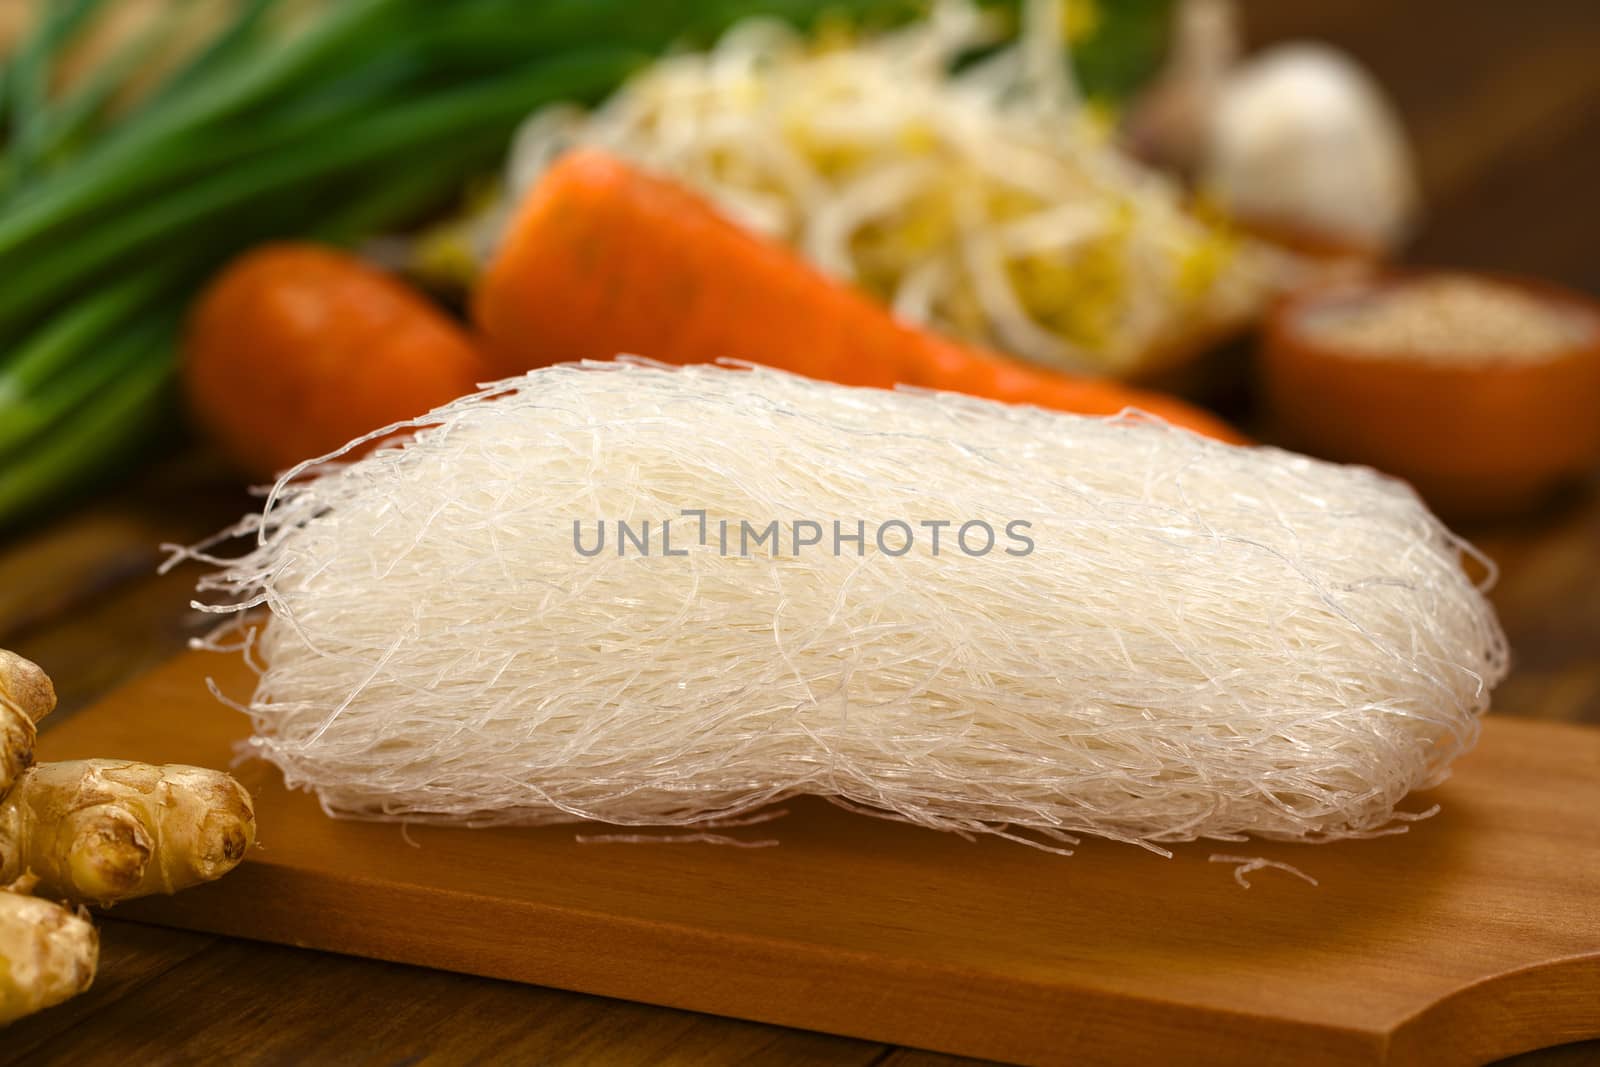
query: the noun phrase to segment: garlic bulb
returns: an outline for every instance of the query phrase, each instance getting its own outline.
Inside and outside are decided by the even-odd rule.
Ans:
[[[1389,250],[1406,236],[1416,212],[1416,182],[1410,149],[1398,119],[1372,77],[1342,53],[1320,44],[1289,44],[1270,49],[1237,68],[1227,80],[1211,122],[1201,173],[1201,187],[1232,215],[1248,223],[1263,224],[1377,252]]]

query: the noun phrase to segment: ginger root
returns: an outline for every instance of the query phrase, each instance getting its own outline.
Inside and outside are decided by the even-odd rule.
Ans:
[[[239,863],[254,840],[254,812],[249,794],[226,773],[179,765],[160,766],[117,760],[83,760],[32,765],[37,721],[55,707],[55,693],[49,677],[33,663],[0,648],[0,1026],[84,992],[95,977],[99,939],[89,919],[68,904],[102,905],[155,893],[169,893],[222,876]]]
[[[51,680],[37,665],[5,649],[0,649],[0,798],[9,791],[18,776],[31,763],[36,734],[35,724],[55,707],[56,697]]]
[[[12,704],[35,723],[55,708],[56,695],[50,678],[42,669],[32,662],[6,649],[0,649],[0,703]]]
[[[98,934],[89,920],[63,905],[8,889],[0,889],[0,1028],[20,1018],[66,1000],[86,990],[95,978],[98,956]]]
[[[25,771],[0,805],[0,883],[32,872],[42,894],[101,906],[154,893],[170,893],[220,877],[239,863],[254,840],[254,813],[248,793],[226,773],[179,765],[159,766],[115,760],[87,760],[40,764]]]
[[[0,797],[8,793],[19,776],[32,761],[36,730],[33,720],[23,714],[17,706],[0,698]]]

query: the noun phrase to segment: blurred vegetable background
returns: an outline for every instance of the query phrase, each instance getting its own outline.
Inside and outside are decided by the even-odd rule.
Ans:
[[[494,163],[518,120],[546,101],[596,99],[668,44],[706,42],[739,17],[769,13],[805,26],[824,16],[867,25],[899,20],[916,9],[904,0],[674,0],[641,5],[619,0],[548,0],[532,5],[502,0],[356,0],[326,5],[274,0],[143,5],[143,19],[102,0],[54,0],[5,17],[24,24],[0,74],[0,387],[0,524],[9,525],[114,463],[166,421],[177,325],[193,286],[226,258],[268,237],[300,233],[339,242],[398,225]]]
[[[1169,396],[1035,366],[913,326],[859,289],[827,276],[790,250],[737,224],[692,190],[596,148],[564,153],[526,198],[473,297],[472,319],[497,378],[557,363],[636,353],[670,364],[693,364],[723,358],[762,364],[816,379],[886,389],[901,386],[948,391],[1079,414],[1111,416],[1133,407],[1208,436],[1237,443],[1241,436],[1210,413]]]
[[[828,275],[865,291],[908,321],[1054,369],[1117,378],[1146,378],[1255,322],[1267,300],[1307,273],[1296,259],[1238,233],[1226,219],[1193,205],[1182,180],[1135,160],[1118,141],[1115,103],[1077,75],[1077,60],[1101,53],[1087,44],[1086,5],[1027,2],[1015,36],[995,12],[961,0],[943,0],[927,18],[877,37],[815,41],[777,23],[753,20],[739,23],[706,52],[674,56],[653,64],[592,112],[566,103],[540,108],[520,127],[509,152],[502,188],[482,212],[422,243],[416,267],[458,265],[467,285],[495,249],[508,215],[562,153],[575,146],[599,147],[690,186],[743,226],[791,246]]]
[[[446,315],[473,306],[492,353],[507,337],[482,317],[484,286],[516,212],[568,149],[589,145],[679,184],[758,237],[788,245],[794,264],[730,234],[717,247],[769,265],[767,288],[743,286],[740,263],[679,262],[671,219],[657,218],[657,272],[602,270],[565,235],[539,228],[556,259],[500,276],[493,303],[518,330],[516,367],[619,347],[676,361],[734,355],[839,380],[921,384],[1099,414],[1130,402],[1228,438],[1235,431],[1181,401],[1090,379],[1102,376],[1238,402],[1250,366],[1240,345],[1280,297],[1382,269],[1412,236],[1424,207],[1409,138],[1381,82],[1346,53],[1312,41],[1248,50],[1236,0],[547,0],[533,6],[502,0],[0,0],[0,322],[0,529],[11,528],[112,473],[182,421],[171,401],[186,321],[190,418],[253,478],[435,405],[479,378],[480,341]],[[1394,449],[1344,449],[1294,424],[1315,410],[1339,425],[1376,419],[1385,372],[1372,360],[1354,363],[1348,405],[1322,413],[1326,397],[1271,388],[1261,420],[1280,440],[1428,481]],[[1536,451],[1501,419],[1477,440],[1484,457],[1519,453],[1548,477],[1499,495],[1529,502],[1593,468],[1596,448]],[[885,346],[853,368],[834,348],[870,319]],[[345,247],[368,264],[302,243],[224,271],[237,256],[284,238]],[[1451,378],[1480,396],[1493,354]],[[1402,452],[1451,445],[1421,432],[1401,434]],[[684,324],[674,287],[693,284],[695,313]],[[656,315],[623,323],[606,307],[651,307]],[[1487,460],[1465,464],[1464,485],[1480,486]],[[784,316],[790,284],[814,297]],[[1442,405],[1439,425],[1459,424],[1467,409]]]

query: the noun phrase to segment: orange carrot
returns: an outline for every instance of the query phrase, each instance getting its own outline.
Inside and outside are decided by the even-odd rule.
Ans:
[[[577,150],[557,161],[526,199],[474,297],[473,312],[489,358],[503,375],[576,359],[608,359],[625,352],[679,365],[729,357],[845,384],[880,387],[903,384],[1104,416],[1134,406],[1218,439],[1239,443],[1241,435],[1211,414],[1164,395],[1032,367],[905,324],[867,296],[824,276],[787,249],[740,228],[692,192],[597,150]]]
[[[350,255],[315,245],[278,244],[252,251],[227,267],[202,296],[192,314],[184,348],[183,385],[190,408],[198,423],[249,474],[263,478],[391,423],[417,416],[460,396],[493,377],[469,335],[419,293]]]

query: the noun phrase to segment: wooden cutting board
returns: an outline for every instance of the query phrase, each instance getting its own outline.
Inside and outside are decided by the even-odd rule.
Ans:
[[[801,800],[781,820],[726,833],[781,845],[750,849],[701,844],[581,843],[574,828],[462,830],[331,821],[308,794],[287,792],[273,767],[249,762],[235,771],[256,797],[260,847],[226,880],[178,896],[120,906],[121,917],[478,974],[957,1053],[1031,1063],[1466,1064],[1600,1034],[1600,730],[1491,717],[1480,748],[1460,763],[1455,779],[1412,805],[1443,804],[1443,813],[1400,836],[1327,845],[1189,845],[1167,861],[1132,847],[1091,840],[1066,859],[995,839],[970,842]],[[226,767],[248,723],[207,694],[205,677],[244,697],[251,683],[237,657],[190,652],[44,733],[43,759],[108,756]],[[1286,861],[1319,879],[1317,888],[1275,869],[1256,871],[1242,890],[1214,852]]]

